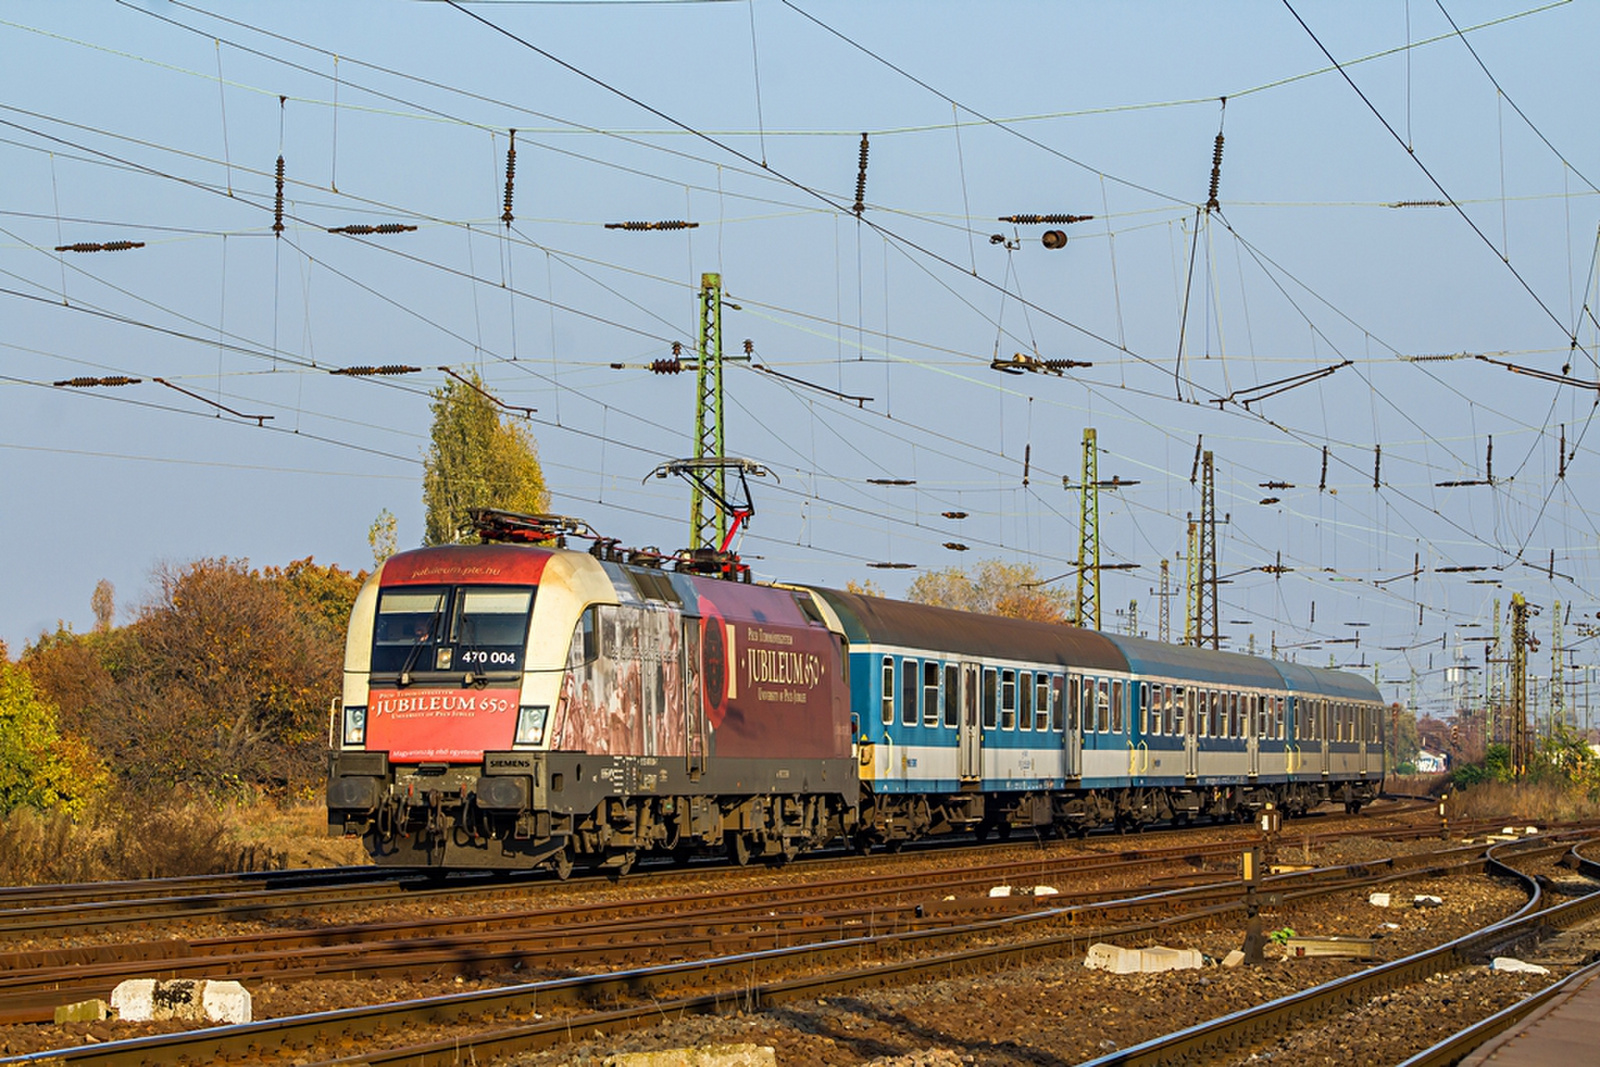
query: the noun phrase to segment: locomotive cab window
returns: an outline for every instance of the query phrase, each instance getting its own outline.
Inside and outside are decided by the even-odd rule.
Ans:
[[[533,597],[533,589],[473,588],[458,589],[450,631],[450,640],[456,647],[456,666],[478,672],[520,669]]]
[[[373,673],[445,672],[468,671],[478,673],[520,670],[535,590],[527,587],[406,587],[381,590],[374,624]]]

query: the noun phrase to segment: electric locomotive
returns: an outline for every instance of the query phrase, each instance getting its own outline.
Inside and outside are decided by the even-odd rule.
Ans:
[[[1050,624],[991,617],[818,588],[749,582],[749,571],[724,552],[668,557],[596,538],[589,552],[565,548],[567,534],[593,535],[573,520],[490,512],[479,517],[485,542],[401,552],[381,565],[358,594],[348,631],[342,699],[332,713],[327,801],[330,833],[359,835],[378,864],[440,868],[547,868],[564,878],[579,864],[625,873],[642,854],[723,854],[740,865],[759,857],[775,863],[834,841],[865,849],[943,833],[1084,830],[1106,823],[1131,828],[1152,821],[1242,817],[1270,802],[1293,815],[1332,798],[1355,810],[1378,794],[1382,776],[1381,702],[1374,686],[1351,674]]]

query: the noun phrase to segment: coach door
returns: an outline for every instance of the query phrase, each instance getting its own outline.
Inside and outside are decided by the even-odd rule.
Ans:
[[[1366,705],[1357,705],[1352,707],[1352,713],[1355,719],[1356,738],[1358,742],[1358,772],[1365,777],[1368,769],[1368,743],[1371,723],[1376,713],[1375,709],[1371,709]]]
[[[1246,723],[1247,745],[1248,775],[1253,778],[1260,774],[1260,758],[1259,744],[1262,733],[1262,697],[1258,694],[1244,694],[1240,699],[1246,700],[1247,708]]]
[[[979,679],[979,667],[973,664],[962,664],[960,670],[961,681],[958,750],[958,774],[962,783],[980,784],[982,775],[982,735],[978,707]]]
[[[1185,770],[1186,776],[1190,778],[1198,777],[1197,715],[1200,711],[1197,707],[1197,690],[1187,687],[1183,692],[1183,707]]]
[[[1062,742],[1064,754],[1064,776],[1070,780],[1082,777],[1082,740],[1084,725],[1083,719],[1089,704],[1083,699],[1084,685],[1082,677],[1078,675],[1068,675],[1066,688],[1067,712]]]
[[[684,683],[683,703],[685,722],[685,750],[688,775],[695,780],[703,773],[705,764],[705,711],[701,680],[702,673],[701,650],[701,619],[686,617],[682,619],[683,631],[682,653],[684,669],[681,673]]]

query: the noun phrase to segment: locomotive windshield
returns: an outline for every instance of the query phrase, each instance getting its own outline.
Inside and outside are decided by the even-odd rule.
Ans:
[[[385,589],[380,594],[375,623],[371,671],[376,674],[449,674],[515,672],[521,669],[534,592],[531,587],[460,587],[408,587]]]

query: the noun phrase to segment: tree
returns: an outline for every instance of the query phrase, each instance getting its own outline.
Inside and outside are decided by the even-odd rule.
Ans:
[[[385,507],[380,512],[369,529],[368,538],[372,553],[375,567],[380,565],[397,551],[397,521],[395,516]]]
[[[482,391],[481,380],[474,371],[465,383],[452,379],[433,392],[430,406],[433,416],[430,447],[425,457],[423,487],[426,516],[425,545],[457,543],[469,528],[468,510],[486,507],[536,514],[548,509],[548,493],[534,442],[525,425],[503,419],[492,400]]]
[[[1064,591],[1043,586],[1036,567],[1031,564],[1010,564],[997,559],[980,562],[975,579],[958,566],[919,575],[908,588],[907,599],[920,603],[974,612],[1063,624],[1070,619],[1070,598]]]
[[[101,633],[109,631],[114,619],[114,586],[108,579],[101,579],[96,585],[91,597],[91,605],[95,618],[94,631]]]
[[[24,806],[43,810],[58,809],[76,817],[107,782],[107,773],[82,741],[60,731],[56,707],[39,690],[25,666],[10,663],[0,643],[0,816]]]

